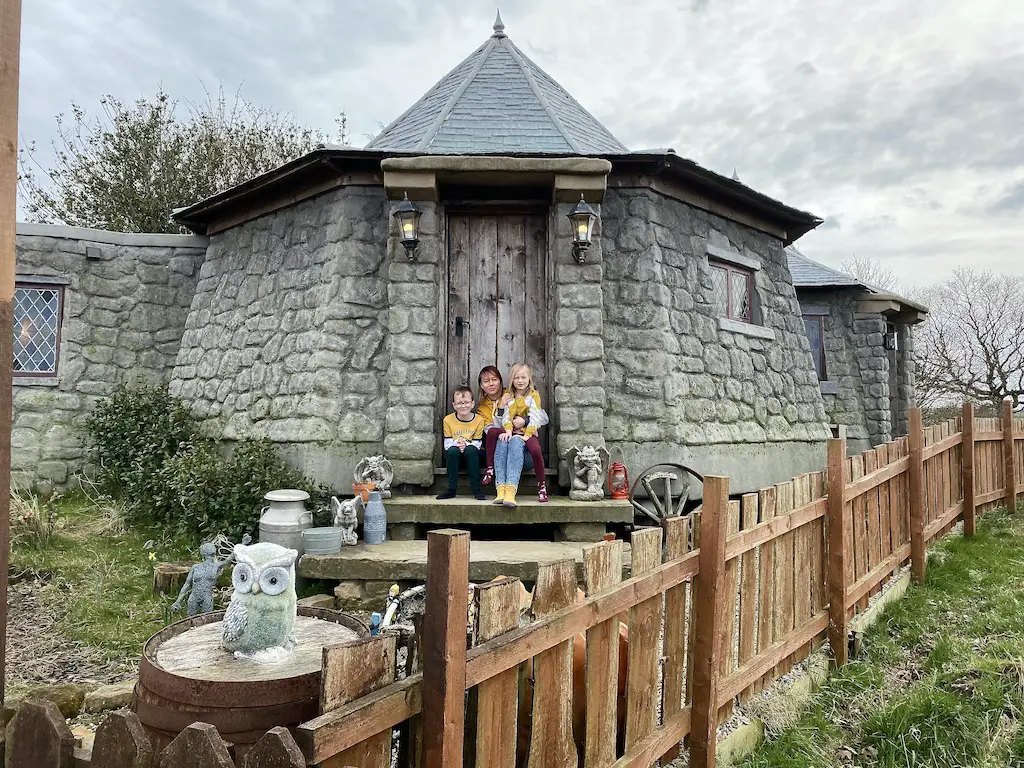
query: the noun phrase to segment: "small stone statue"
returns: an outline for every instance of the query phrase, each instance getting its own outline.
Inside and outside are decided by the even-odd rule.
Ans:
[[[393,480],[393,469],[390,461],[383,455],[367,456],[359,461],[354,470],[354,481],[358,483],[373,482],[375,491],[380,492],[382,498],[391,498],[390,488]]]
[[[249,546],[240,544],[233,549],[236,561],[232,576],[234,591],[222,624],[221,646],[235,655],[263,662],[279,661],[294,649],[296,642],[294,631],[297,608],[297,598],[295,588],[295,564],[299,552],[268,542],[262,542]]]
[[[597,501],[603,499],[605,470],[609,460],[609,452],[603,447],[583,446],[582,448],[574,446],[565,453],[566,460],[572,462],[570,499],[580,501]]]
[[[341,545],[356,545],[358,541],[356,530],[358,519],[357,509],[362,508],[362,499],[360,495],[350,500],[340,501],[336,496],[332,496],[330,501],[333,521],[333,525],[342,529]]]
[[[213,590],[220,574],[235,558],[231,543],[221,535],[212,541],[203,543],[200,548],[200,554],[203,558],[203,562],[192,566],[176,600],[171,607],[171,612],[181,611],[182,603],[187,593],[187,615],[190,616],[213,611]],[[217,558],[219,545],[226,545],[229,549],[227,556],[222,559]],[[248,533],[243,536],[243,544],[250,544],[251,538]]]

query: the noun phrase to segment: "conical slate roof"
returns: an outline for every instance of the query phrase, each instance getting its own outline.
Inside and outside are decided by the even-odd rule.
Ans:
[[[504,33],[504,27],[499,16],[494,26],[494,35],[429,90],[426,94],[365,147],[370,150],[455,154],[524,153],[581,155],[625,153],[629,150],[555,81],[520,51]]]

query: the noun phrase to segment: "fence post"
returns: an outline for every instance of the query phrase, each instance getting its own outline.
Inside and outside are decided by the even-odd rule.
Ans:
[[[704,480],[704,498],[701,525],[701,536],[698,573],[695,579],[694,600],[693,604],[695,633],[693,659],[693,681],[690,768],[714,768],[716,760],[718,714],[718,685],[719,663],[722,652],[722,624],[733,617],[724,617],[726,544],[729,516],[729,481],[727,477],[706,476]]]
[[[1008,512],[1013,513],[1016,507],[1016,488],[1017,482],[1014,449],[1014,434],[1013,401],[1007,398],[1003,403],[1002,423],[1003,429],[1004,475],[1004,501]]]
[[[909,411],[909,456],[910,528],[912,575],[917,584],[923,584],[926,576],[926,545],[924,539],[925,513],[923,449],[923,432],[921,410],[915,406]]]
[[[847,561],[851,554],[851,543],[848,539],[848,530],[843,520],[844,508],[846,449],[846,439],[830,439],[828,443],[827,462],[828,489],[827,494],[827,530],[828,542],[827,565],[829,609],[829,629],[828,636],[834,666],[840,667],[846,664],[848,659],[847,580]]]
[[[423,726],[424,768],[452,768],[462,765],[465,717],[466,663],[466,637],[468,602],[469,552],[470,538],[468,532],[455,530],[439,530],[428,532],[427,589],[423,644],[422,722]]]
[[[962,423],[962,471],[964,536],[971,536],[975,534],[976,517],[975,486],[974,474],[975,460],[974,442],[975,420],[974,407],[972,403],[968,402],[963,404]]]

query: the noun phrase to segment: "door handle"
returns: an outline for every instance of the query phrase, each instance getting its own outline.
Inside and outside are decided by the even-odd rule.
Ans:
[[[465,332],[465,327],[470,325],[470,322],[462,316],[456,316],[455,321],[455,337],[463,337]]]

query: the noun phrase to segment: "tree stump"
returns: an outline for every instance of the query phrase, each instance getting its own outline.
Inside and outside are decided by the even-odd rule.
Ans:
[[[154,567],[153,588],[155,594],[167,594],[176,597],[185,581],[191,568],[191,564],[181,563],[157,563]]]

